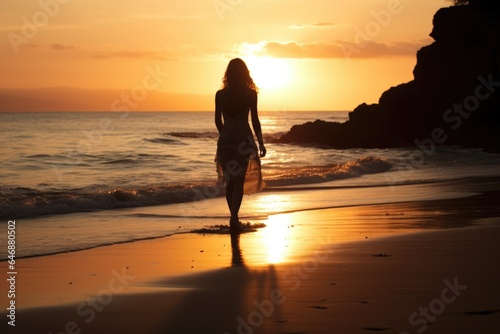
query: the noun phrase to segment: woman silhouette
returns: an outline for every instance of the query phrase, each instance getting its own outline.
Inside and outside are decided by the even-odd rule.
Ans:
[[[226,183],[226,200],[231,214],[230,223],[230,231],[240,232],[242,228],[238,215],[244,193],[249,194],[262,190],[265,186],[262,180],[260,159],[251,129],[248,120],[248,114],[251,113],[252,126],[259,143],[260,158],[266,156],[266,151],[263,141],[262,131],[257,109],[257,88],[251,77],[248,69],[243,60],[237,58],[230,61],[223,78],[222,90],[217,91],[215,98],[215,123],[219,133],[216,158],[219,181]]]

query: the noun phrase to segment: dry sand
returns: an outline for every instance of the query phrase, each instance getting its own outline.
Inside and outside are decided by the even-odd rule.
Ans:
[[[355,217],[348,214],[352,209],[330,209],[286,214],[279,217],[290,233],[283,239],[267,240],[269,233],[266,229],[231,240],[228,235],[206,235],[186,234],[153,240],[102,247],[84,251],[18,260],[16,327],[8,326],[6,315],[2,313],[2,333],[279,333],[496,333],[500,324],[499,253],[500,225],[498,219],[486,218],[498,209],[489,202],[490,213],[481,219],[484,199],[479,204],[467,199],[439,202],[357,207]],[[416,224],[426,222],[425,218],[441,227],[440,223],[464,227],[414,232]],[[326,228],[333,219],[344,229]],[[366,228],[367,220],[374,225],[373,231]],[[1,296],[2,307],[6,302],[5,296]]]

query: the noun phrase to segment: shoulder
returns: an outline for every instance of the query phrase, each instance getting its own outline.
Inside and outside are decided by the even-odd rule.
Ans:
[[[223,89],[221,89],[217,91],[215,95],[215,98],[218,99],[222,98],[224,96],[225,90]]]
[[[253,89],[249,89],[248,96],[250,97],[251,101],[253,101],[257,100],[257,95],[258,95],[257,91]]]

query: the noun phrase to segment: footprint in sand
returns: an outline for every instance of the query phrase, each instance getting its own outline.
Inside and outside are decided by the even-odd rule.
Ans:
[[[481,316],[488,315],[496,313],[500,313],[500,309],[495,309],[497,310],[487,310],[475,311],[471,311],[461,312],[464,314],[470,316],[476,316],[480,315]]]
[[[393,328],[387,327],[389,328],[375,327],[367,327],[365,328],[361,328],[364,330],[368,331],[379,332],[388,331],[392,329]]]
[[[288,321],[288,319],[279,319],[281,320],[276,320],[273,322],[278,323],[287,323]]]
[[[391,254],[383,253],[380,253],[372,255],[374,257],[388,257],[392,256]]]

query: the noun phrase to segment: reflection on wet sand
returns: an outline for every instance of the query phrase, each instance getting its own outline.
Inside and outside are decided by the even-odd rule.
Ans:
[[[239,267],[244,266],[244,261],[241,250],[240,245],[240,233],[232,233],[230,234],[231,238],[231,249],[232,255],[231,266],[234,267]]]

